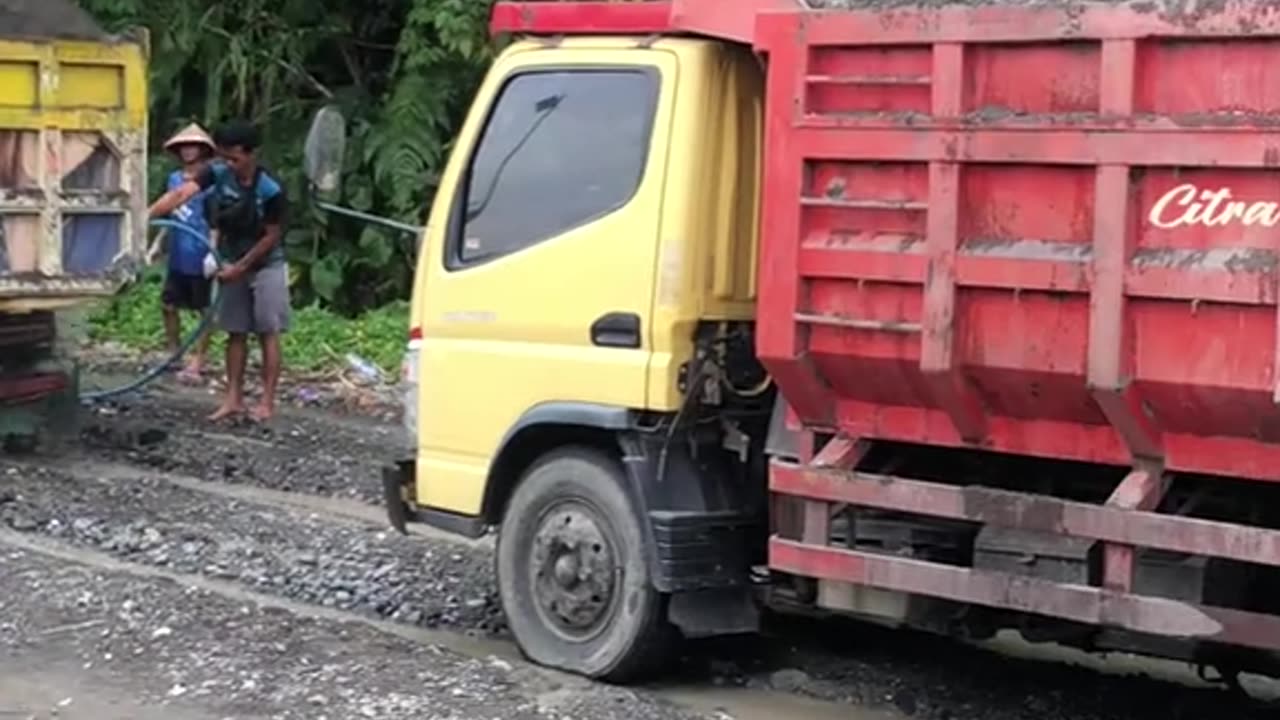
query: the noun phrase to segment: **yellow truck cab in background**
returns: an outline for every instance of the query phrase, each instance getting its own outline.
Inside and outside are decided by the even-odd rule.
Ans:
[[[401,528],[407,516],[473,537],[499,524],[499,572],[504,608],[523,649],[540,662],[599,677],[626,678],[644,671],[669,633],[668,618],[689,634],[751,629],[755,611],[740,584],[753,528],[764,520],[763,491],[748,499],[747,467],[762,462],[759,447],[721,447],[720,437],[745,438],[747,426],[768,427],[771,390],[752,353],[762,72],[747,49],[698,40],[601,38],[511,44],[497,59],[478,93],[449,161],[418,259],[405,378],[412,458],[383,473],[392,519]],[[706,448],[692,444],[681,410],[693,395],[739,409],[709,429]]]
[[[146,248],[147,38],[142,30],[127,36],[106,35],[71,0],[13,0],[0,9],[0,439],[27,444],[41,426],[49,425],[49,403],[75,408],[76,376],[73,358],[58,357],[53,349],[57,327],[54,312],[113,294],[136,274]]]

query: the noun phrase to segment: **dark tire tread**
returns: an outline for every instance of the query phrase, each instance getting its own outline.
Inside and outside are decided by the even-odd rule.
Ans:
[[[614,650],[615,658],[604,668],[591,668],[557,647],[558,642],[537,637],[517,637],[522,651],[535,662],[596,679],[619,684],[639,682],[657,674],[668,659],[678,636],[675,630],[666,620],[666,599],[653,588],[648,577],[647,548],[639,547],[647,596],[643,614],[626,619],[620,615],[613,621],[630,623],[635,628],[619,640],[628,646]],[[624,471],[619,460],[596,448],[585,446],[568,446],[551,452],[533,464],[520,480],[503,516],[498,551],[499,584],[512,581],[503,577],[502,569],[504,553],[503,536],[517,529],[520,515],[546,501],[544,486],[552,482],[540,480],[550,467],[576,465],[580,468],[585,465],[592,478],[591,484],[610,483],[620,491],[638,528],[643,520],[638,514],[627,488]],[[619,510],[616,502],[609,502],[603,494],[600,510],[606,513]],[[511,612],[506,606],[504,591],[504,611]],[[613,522],[619,522],[620,518],[609,518]]]

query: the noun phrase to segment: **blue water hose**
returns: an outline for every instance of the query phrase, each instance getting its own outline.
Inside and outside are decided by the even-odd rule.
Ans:
[[[221,284],[215,276],[209,305],[196,327],[173,354],[165,360],[130,382],[115,388],[85,392],[79,394],[79,399],[82,403],[89,404],[137,391],[162,375],[191,349],[211,324],[221,302]],[[205,235],[190,225],[167,219],[150,220],[150,226],[168,228],[187,233],[198,240],[207,253],[212,253],[221,268],[222,262],[217,253],[209,245]]]

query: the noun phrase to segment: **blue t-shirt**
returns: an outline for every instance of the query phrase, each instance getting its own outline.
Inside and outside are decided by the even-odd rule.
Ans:
[[[287,197],[282,184],[269,171],[259,167],[255,174],[252,188],[240,184],[230,168],[223,162],[216,161],[209,164],[206,169],[196,180],[203,189],[210,194],[209,200],[219,233],[219,253],[225,260],[233,262],[243,257],[260,240],[268,225],[284,226],[287,207]],[[257,263],[255,269],[282,263],[285,259],[284,247],[278,240]]]
[[[171,215],[171,219],[192,227],[199,234],[199,238],[189,232],[173,228],[168,228],[169,242],[169,267],[172,272],[187,275],[203,275],[203,259],[208,250],[209,226],[205,211],[206,191],[198,194],[179,207]],[[181,170],[176,170],[167,177],[167,190],[173,190],[182,185],[186,180]]]

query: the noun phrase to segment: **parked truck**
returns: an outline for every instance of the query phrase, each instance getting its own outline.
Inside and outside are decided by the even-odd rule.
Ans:
[[[534,661],[594,677],[625,681],[660,666],[675,639],[755,630],[762,608],[829,612],[978,639],[1012,628],[1030,640],[1181,659],[1222,670],[1276,673],[1280,636],[1280,359],[1277,252],[1280,247],[1280,10],[1274,2],[1159,3],[838,3],[823,11],[790,0],[673,0],[665,2],[497,2],[492,30],[510,38],[480,88],[445,169],[418,258],[405,376],[411,451],[383,473],[391,523],[415,520],[473,538],[497,526],[497,575],[502,605],[518,646]]]
[[[40,429],[65,426],[75,415],[78,378],[75,359],[59,336],[59,318],[87,302],[113,294],[135,273],[144,250],[147,117],[146,37],[141,34],[119,37],[106,34],[70,0],[0,0],[0,437],[7,446],[29,446]]]

